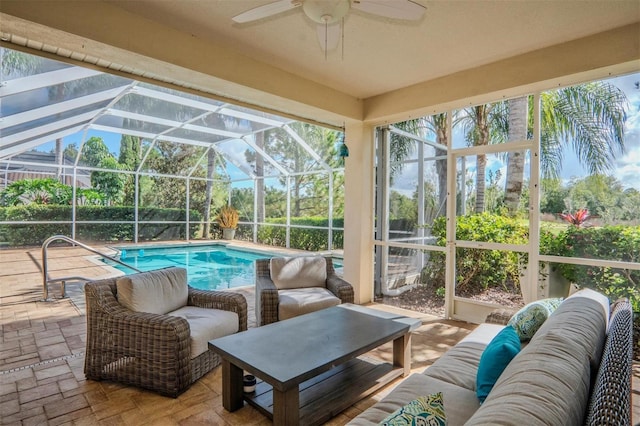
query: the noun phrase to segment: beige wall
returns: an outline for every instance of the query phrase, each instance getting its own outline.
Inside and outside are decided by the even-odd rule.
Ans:
[[[356,287],[356,299],[359,303],[370,301],[373,285],[373,222],[374,154],[373,129],[375,125],[394,122],[471,104],[519,95],[534,89],[545,89],[640,70],[640,23],[565,43],[370,98],[361,100],[241,55],[224,46],[201,40],[100,2],[56,0],[54,8],[49,1],[31,0],[27,1],[3,1],[0,5],[0,29],[4,46],[15,47],[11,42],[125,73],[133,73],[143,78],[153,79],[337,126],[346,125],[346,139],[352,155],[346,161],[345,185],[345,275]]]

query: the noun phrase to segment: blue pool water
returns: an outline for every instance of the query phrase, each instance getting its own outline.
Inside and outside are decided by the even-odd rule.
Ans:
[[[194,244],[185,246],[121,248],[120,260],[143,271],[158,269],[173,266],[183,267],[187,269],[188,279],[189,284],[195,288],[211,290],[254,285],[255,279],[254,260],[274,257],[270,254],[229,249],[222,245],[200,245]],[[104,262],[126,274],[134,273],[134,271],[103,258]]]

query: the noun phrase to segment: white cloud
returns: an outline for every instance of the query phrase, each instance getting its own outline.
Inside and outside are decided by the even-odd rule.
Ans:
[[[614,175],[623,185],[626,188],[635,188],[640,190],[640,143],[636,140],[633,147],[627,150],[626,154],[618,160],[615,168]],[[636,133],[640,136],[640,130]]]

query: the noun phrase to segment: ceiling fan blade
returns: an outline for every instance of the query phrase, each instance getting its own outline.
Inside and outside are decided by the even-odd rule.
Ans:
[[[389,18],[407,20],[417,20],[421,19],[426,9],[424,6],[410,0],[352,0],[352,7],[364,12]]]
[[[269,17],[277,14],[282,13],[302,5],[302,0],[278,0],[278,1],[261,6],[251,9],[233,17],[232,20],[237,23],[245,23]]]
[[[338,22],[329,25],[319,24],[316,27],[318,40],[323,51],[324,52],[330,51],[336,49],[338,46],[341,38],[342,32],[342,22]]]

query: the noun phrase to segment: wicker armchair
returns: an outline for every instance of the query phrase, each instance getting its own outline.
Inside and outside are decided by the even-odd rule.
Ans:
[[[255,306],[256,318],[258,326],[264,325],[279,321],[279,306],[280,302],[279,291],[272,279],[270,273],[270,259],[260,259],[255,262],[256,269],[255,292],[256,301]],[[354,303],[354,291],[352,286],[336,274],[331,257],[325,257],[326,263],[326,288],[341,301],[339,303]]]
[[[110,380],[151,390],[166,396],[176,397],[193,383],[220,363],[220,357],[209,349],[191,360],[190,327],[186,319],[176,316],[131,311],[120,304],[116,297],[117,291],[116,278],[87,283],[85,287],[87,318],[87,337],[84,372],[88,380]],[[235,312],[239,318],[238,330],[247,330],[247,305],[245,297],[236,293],[216,291],[202,291],[189,287],[187,306],[193,306]]]

